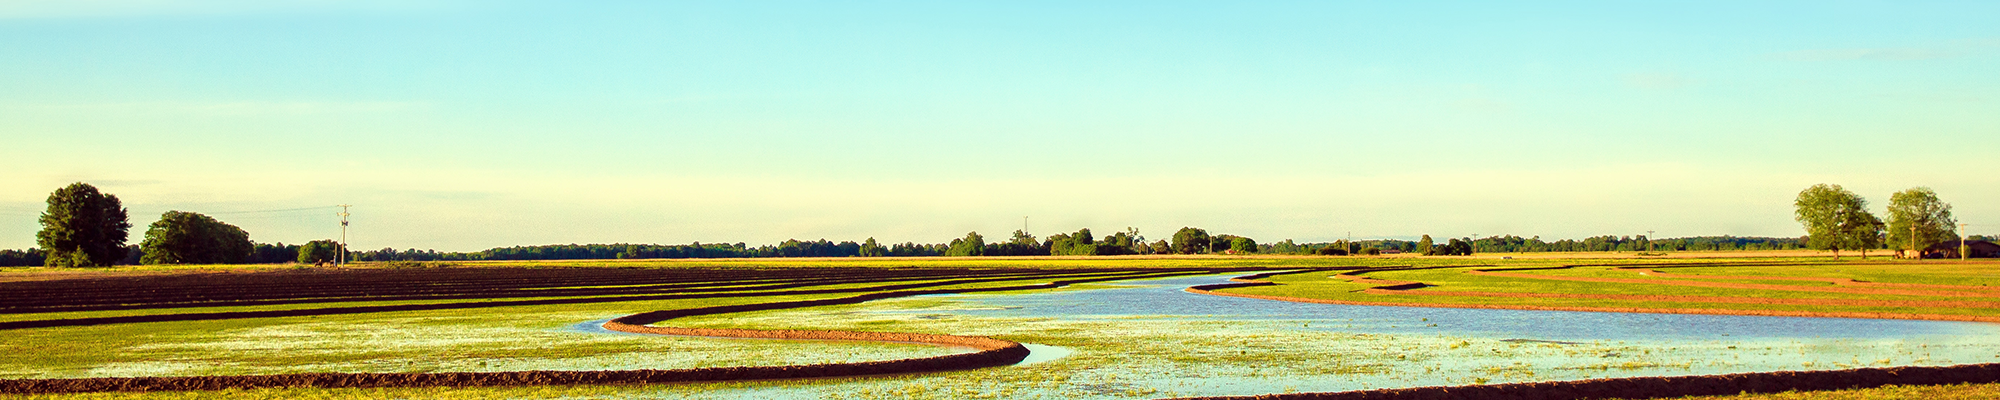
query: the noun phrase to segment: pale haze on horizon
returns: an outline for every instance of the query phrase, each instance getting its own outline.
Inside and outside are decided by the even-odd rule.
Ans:
[[[1933,188],[1973,233],[2000,233],[2000,177],[1995,176],[2000,130],[2000,2],[778,2],[250,1],[0,1],[0,235],[0,249],[34,248],[37,217],[50,191],[81,180],[120,197],[131,211],[131,244],[166,210],[204,212],[246,229],[255,241],[295,243],[339,235],[333,204],[353,204],[352,247],[472,251],[495,247],[571,243],[776,243],[789,238],[939,243],[976,230],[993,242],[1024,226],[1041,236],[1085,227],[1104,233],[1135,227],[1154,240],[1186,225],[1271,241],[1510,234],[1554,239],[1606,235],[1799,237],[1791,203],[1799,191],[1816,183],[1837,183],[1869,199],[1879,214],[1893,192],[1918,186]]]

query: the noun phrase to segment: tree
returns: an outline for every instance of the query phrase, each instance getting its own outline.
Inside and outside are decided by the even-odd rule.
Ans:
[[[965,238],[952,240],[944,255],[947,256],[980,256],[984,254],[985,243],[980,235],[975,232],[969,232]]]
[[[1155,254],[1172,254],[1174,251],[1172,245],[1165,239],[1153,242],[1149,249]]]
[[[1210,253],[1222,253],[1231,249],[1230,247],[1239,236],[1227,234],[1218,234],[1210,237],[1209,241],[1210,245],[1206,251]]]
[[[1423,234],[1414,251],[1420,254],[1429,255],[1433,253],[1434,242],[1428,234]]]
[[[1841,249],[1864,250],[1864,258],[1866,248],[1879,245],[1882,226],[1880,220],[1866,211],[1866,201],[1859,196],[1836,185],[1817,184],[1801,192],[1795,201],[1797,220],[1802,223],[1808,235],[1808,246],[1814,249],[1831,250],[1837,260]]]
[[[323,262],[335,262],[339,247],[338,243],[332,240],[314,240],[300,246],[298,250],[297,262],[302,263],[310,263],[315,264]]]
[[[167,211],[160,220],[150,225],[141,246],[144,255],[140,262],[146,264],[206,264],[241,263],[252,253],[252,245],[246,232],[235,226],[227,224],[205,215],[189,212]]]
[[[858,256],[863,257],[881,257],[887,254],[886,250],[873,238],[869,237],[861,245]]]
[[[127,211],[116,196],[100,193],[93,185],[77,182],[53,192],[47,199],[47,210],[39,217],[43,228],[37,234],[37,242],[45,254],[45,265],[56,267],[88,267],[113,265],[127,256],[125,245],[131,225],[127,219]]]
[[[1445,256],[1454,255],[1469,255],[1473,254],[1472,242],[1453,238],[1443,245],[1436,245],[1432,246],[1431,250],[1422,254],[1427,255],[1441,255]]]
[[[1179,254],[1195,254],[1205,251],[1210,245],[1210,238],[1207,232],[1201,229],[1189,227],[1184,227],[1175,233],[1173,237],[1172,249]]]
[[[1245,237],[1234,237],[1230,243],[1230,251],[1237,254],[1255,253],[1258,249],[1258,245],[1252,239]]]
[[[1917,187],[1892,194],[1888,208],[1889,219],[1887,230],[1889,245],[1917,252],[1936,244],[1957,239],[1956,224],[1951,212],[1951,205],[1941,201],[1931,189],[1923,187]]]
[[[1885,224],[1878,218],[1865,210],[1855,215],[1855,220],[1849,222],[1851,227],[1847,234],[1849,247],[1860,251],[1862,259],[1866,259],[1868,249],[1879,248],[1883,246]]]
[[[1099,255],[1099,246],[1093,241],[1091,232],[1086,228],[1072,234],[1059,234],[1050,236],[1049,255],[1061,256],[1072,255]]]

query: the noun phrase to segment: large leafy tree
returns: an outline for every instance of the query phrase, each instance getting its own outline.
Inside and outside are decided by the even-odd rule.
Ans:
[[[1195,254],[1207,250],[1210,245],[1211,238],[1205,230],[1189,227],[1185,227],[1174,233],[1172,247],[1174,251],[1180,254]]]
[[[239,228],[198,213],[170,211],[150,226],[140,247],[144,253],[140,263],[149,264],[207,264],[242,263],[252,252],[253,247],[246,232]]]
[[[43,227],[37,234],[38,244],[46,254],[45,265],[59,267],[84,267],[112,265],[126,257],[127,252],[124,246],[131,225],[127,219],[127,211],[116,196],[101,193],[92,185],[79,182],[57,190],[48,197],[46,210],[39,219]]]
[[[1955,221],[1951,212],[1951,205],[1941,201],[1931,189],[1923,187],[1917,187],[1892,194],[1888,208],[1888,244],[1900,248],[1918,251],[1935,244],[1956,239]]]
[[[1823,250],[1831,250],[1837,260],[1840,250],[1861,250],[1865,259],[1865,249],[1881,245],[1883,225],[1879,218],[1866,211],[1866,200],[1838,185],[1818,184],[1801,191],[1795,202],[1797,220],[1802,223],[1808,235],[1808,247]]]
[[[1421,239],[1416,245],[1414,250],[1420,254],[1431,255],[1433,251],[1434,243],[1432,238],[1428,234],[1424,234]]]
[[[314,240],[300,246],[296,253],[298,253],[297,260],[300,263],[309,263],[332,262],[337,261],[337,256],[339,249],[338,243],[332,240]]]

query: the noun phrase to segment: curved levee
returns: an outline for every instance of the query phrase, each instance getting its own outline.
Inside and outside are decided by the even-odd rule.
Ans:
[[[875,341],[913,343],[976,349],[972,352],[930,357],[862,362],[767,366],[723,367],[659,370],[460,372],[427,373],[309,373],[253,375],[0,380],[0,393],[36,394],[123,391],[185,391],[266,388],[450,387],[608,384],[645,384],[719,381],[817,378],[938,372],[1010,365],[1025,359],[1030,351],[1020,343],[993,338],[935,334],[822,330],[768,330],[682,328],[651,325],[673,319],[698,316],[860,303],[873,300],[921,295],[1046,289],[1081,283],[1205,274],[1232,271],[1225,270],[1131,271],[1116,275],[1060,280],[1045,283],[962,289],[901,290],[871,293],[841,298],[655,311],[621,317],[603,324],[606,329],[632,333],[747,338]]]

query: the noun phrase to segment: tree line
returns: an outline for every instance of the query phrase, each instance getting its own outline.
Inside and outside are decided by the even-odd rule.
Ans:
[[[345,252],[346,261],[430,261],[832,257],[1027,256],[1085,256],[1203,254],[1364,255],[1407,253],[1427,255],[1463,255],[1492,252],[1545,252],[1775,250],[1807,248],[1836,251],[1882,249],[1902,244],[1904,249],[1919,249],[1957,238],[1949,204],[1942,203],[1929,188],[1915,188],[1892,195],[1887,223],[1867,212],[1865,200],[1833,184],[1808,187],[1796,200],[1797,216],[1809,235],[1797,238],[1715,236],[1655,239],[1644,236],[1605,236],[1547,241],[1540,238],[1499,235],[1480,238],[1447,238],[1440,243],[1427,234],[1414,241],[1396,239],[1299,243],[1290,240],[1261,244],[1251,238],[1229,234],[1211,234],[1202,228],[1184,227],[1167,238],[1149,241],[1138,229],[1128,228],[1100,237],[1087,228],[1040,237],[1016,229],[1006,240],[989,242],[976,231],[943,243],[880,243],[874,238],[853,242],[787,240],[777,244],[749,247],[745,243],[637,244],[569,244],[507,247],[467,252],[388,248]],[[54,191],[41,220],[44,229],[37,233],[38,249],[0,250],[0,266],[90,266],[152,264],[324,263],[340,257],[339,244],[329,239],[297,244],[252,242],[244,230],[203,214],[171,210],[149,226],[140,245],[125,245],[130,224],[118,199],[81,182]],[[1971,240],[1992,240],[1981,235]]]

